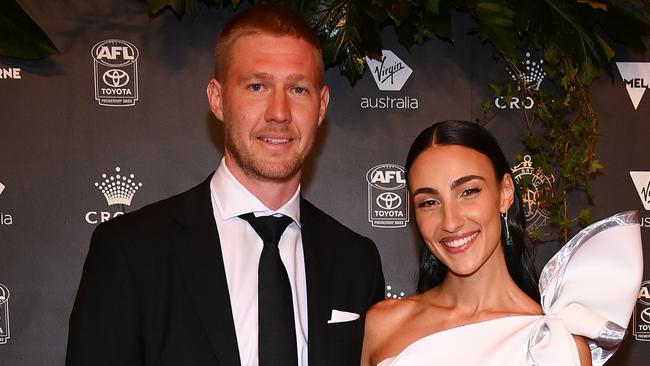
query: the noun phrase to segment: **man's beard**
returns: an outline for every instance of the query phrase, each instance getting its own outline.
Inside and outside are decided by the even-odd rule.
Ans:
[[[230,132],[226,127],[225,132],[225,147],[234,161],[242,170],[248,176],[263,181],[272,181],[279,182],[286,181],[292,178],[299,172],[301,168],[309,148],[302,152],[297,152],[280,161],[266,161],[255,157],[243,146],[235,142],[235,139],[231,137]]]

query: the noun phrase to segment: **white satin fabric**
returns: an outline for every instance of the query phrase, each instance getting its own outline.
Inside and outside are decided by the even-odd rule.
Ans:
[[[380,362],[377,366],[502,365],[576,366],[581,365],[572,333],[586,337],[591,350],[593,366],[603,365],[616,350],[623,339],[638,293],[642,279],[643,269],[642,249],[638,213],[634,211],[627,211],[602,220],[587,227],[565,244],[545,266],[540,277],[539,287],[544,315],[534,316],[511,316],[467,325],[435,333],[420,339],[410,345],[395,357]]]

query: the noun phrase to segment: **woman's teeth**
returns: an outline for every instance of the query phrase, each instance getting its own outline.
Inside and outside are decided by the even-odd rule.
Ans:
[[[476,232],[470,235],[460,239],[449,241],[442,241],[442,243],[446,246],[453,248],[457,248],[466,244],[478,236],[479,232],[479,231]]]

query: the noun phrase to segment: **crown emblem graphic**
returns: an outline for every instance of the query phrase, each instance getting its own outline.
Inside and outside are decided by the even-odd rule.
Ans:
[[[524,80],[526,87],[530,90],[538,91],[540,87],[541,83],[547,75],[542,66],[544,61],[541,59],[537,61],[531,61],[531,52],[526,52],[526,60],[521,62],[525,68],[524,72],[516,69],[508,68],[509,73],[515,82],[518,82],[520,78]]]
[[[116,167],[115,171],[117,174],[109,176],[106,173],[102,174],[103,181],[93,183],[102,193],[105,197],[109,206],[120,204],[130,206],[132,199],[137,191],[143,185],[140,182],[136,183],[134,179],[135,178],[134,174],[127,175],[121,175],[120,172],[121,171],[120,167]]]
[[[527,228],[530,232],[546,224],[550,217],[551,213],[549,209],[540,205],[539,201],[541,196],[545,194],[552,194],[552,186],[555,181],[555,177],[551,174],[546,172],[540,168],[534,168],[531,156],[525,155],[520,163],[512,168],[513,178],[522,190],[522,198],[527,224]],[[525,187],[521,186],[524,181],[530,182]]]

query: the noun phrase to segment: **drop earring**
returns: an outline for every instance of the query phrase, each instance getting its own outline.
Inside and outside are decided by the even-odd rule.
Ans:
[[[501,213],[501,216],[504,222],[506,234],[506,244],[507,246],[511,246],[513,245],[513,241],[511,236],[510,235],[509,230],[508,219],[508,215],[507,211],[503,213]]]

